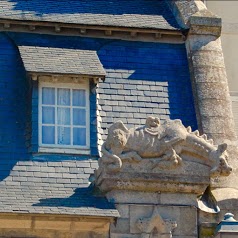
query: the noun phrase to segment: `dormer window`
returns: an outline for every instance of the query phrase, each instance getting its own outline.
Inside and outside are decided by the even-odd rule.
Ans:
[[[90,92],[89,85],[90,80],[94,80],[96,84],[100,78],[104,80],[105,72],[99,59],[95,51],[73,49],[53,48],[33,46],[19,46],[19,50],[26,70],[34,82],[33,85],[33,90],[37,96],[31,100],[38,103],[32,103],[33,112],[37,106],[37,120],[32,119],[32,135],[33,147],[37,143],[37,150],[32,152],[79,154],[90,154],[90,104],[89,96]]]

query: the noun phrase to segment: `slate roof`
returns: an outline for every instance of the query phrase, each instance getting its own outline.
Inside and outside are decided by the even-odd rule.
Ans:
[[[10,175],[0,182],[0,189],[1,193],[0,200],[0,212],[9,213],[26,213],[59,214],[93,216],[114,217],[118,217],[119,216],[118,212],[111,203],[102,197],[93,196],[93,189],[89,185],[88,179],[90,174],[94,172],[94,168],[98,166],[96,161],[75,161],[53,162],[19,161],[11,171]]]
[[[62,48],[39,47],[33,46],[19,46],[19,49],[26,71],[30,72],[41,73],[54,73],[63,74],[86,75],[97,76],[104,77],[106,73],[95,51],[87,50],[66,49]]]
[[[111,203],[102,197],[93,196],[93,189],[89,185],[88,177],[89,177],[97,166],[97,161],[89,160],[84,161],[72,161],[50,162],[28,161],[19,161],[13,168],[10,173],[10,175],[0,182],[0,213],[30,213],[37,214],[41,213],[46,214],[58,214],[77,215],[90,216],[117,217],[119,216],[118,212]]]
[[[104,0],[59,0],[61,1],[53,0],[0,0],[0,19],[18,20],[47,22],[64,23],[86,25],[102,26],[123,27],[158,29],[176,30],[180,28],[175,19],[172,13],[167,5],[166,1],[152,0]]]

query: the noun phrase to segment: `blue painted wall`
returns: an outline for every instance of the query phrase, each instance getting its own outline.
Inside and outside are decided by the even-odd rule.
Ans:
[[[0,177],[7,175],[10,168],[19,160],[24,160],[28,159],[27,144],[26,146],[27,138],[27,123],[29,114],[27,110],[27,99],[29,90],[27,81],[25,77],[24,67],[23,66],[17,48],[8,36],[0,32]]]
[[[32,151],[37,152],[37,140],[38,136],[37,123],[37,108],[38,96],[36,83],[29,87],[24,70],[16,45],[33,45],[96,50],[101,61],[107,73],[106,79],[104,83],[100,83],[97,91],[99,100],[99,110],[102,120],[100,128],[106,135],[108,126],[115,120],[122,119],[127,126],[140,125],[144,123],[145,119],[148,115],[155,115],[159,117],[163,120],[167,118],[175,119],[180,118],[186,126],[191,125],[196,129],[196,122],[185,47],[183,44],[168,44],[139,42],[90,38],[54,36],[20,33],[8,33],[9,37],[2,33],[0,36],[0,112],[1,127],[0,136],[0,163],[27,159],[31,156],[27,151],[29,143],[29,133],[32,133]],[[96,95],[93,89],[90,96],[91,116],[91,147],[92,155],[97,155]],[[32,128],[31,125],[31,115],[32,117]],[[32,115],[28,112],[32,111]]]

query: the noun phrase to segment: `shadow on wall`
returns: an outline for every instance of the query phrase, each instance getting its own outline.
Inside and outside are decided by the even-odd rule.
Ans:
[[[40,18],[44,15],[51,14],[63,15],[64,14],[74,14],[74,18],[78,14],[89,14],[89,19],[91,14],[112,15],[133,15],[131,14],[140,15],[150,15],[154,16],[156,15],[161,16],[161,19],[165,19],[170,25],[174,27],[178,27],[176,22],[165,1],[147,0],[142,0],[136,1],[136,5],[134,0],[109,0],[111,1],[103,0],[82,0],[78,1],[72,0],[62,0],[58,1],[52,0],[33,0],[29,1],[25,0],[8,0],[6,4],[14,11],[20,11],[19,14],[22,17],[32,15]],[[109,17],[106,21],[111,19]],[[8,14],[7,12],[4,14]],[[8,13],[11,14],[11,12]]]
[[[196,130],[196,121],[192,94],[185,46],[182,44],[171,44],[129,41],[101,39],[82,37],[75,37],[43,35],[20,33],[8,33],[12,40],[3,33],[0,36],[0,66],[1,70],[0,75],[0,119],[1,123],[0,136],[0,181],[7,176],[17,161],[25,160],[29,160],[31,155],[28,153],[26,142],[29,142],[28,134],[31,121],[31,109],[29,105],[31,101],[30,91],[27,83],[26,76],[18,50],[14,44],[21,45],[30,45],[65,48],[85,49],[97,51],[99,57],[107,73],[105,84],[107,84],[109,91],[105,91],[104,94],[108,93],[116,100],[115,94],[120,92],[112,89],[112,84],[117,84],[123,87],[132,83],[136,85],[139,81],[148,88],[151,82],[166,85],[166,108],[167,116],[172,119],[180,118],[186,126],[191,125]],[[144,94],[143,98],[148,101],[149,105],[153,107],[159,107],[159,104],[154,100],[158,99],[161,95],[148,95]],[[143,107],[147,109],[147,103],[142,106],[138,99],[140,98],[136,97],[129,102],[137,103],[136,109]],[[130,90],[123,90],[124,98],[133,96],[133,92]],[[141,93],[149,90],[143,90],[136,86],[135,91]],[[57,157],[63,160],[66,157]],[[100,83],[99,88],[104,86]],[[111,111],[112,116],[115,112]]]
[[[29,135],[28,130],[30,126],[29,121],[30,114],[29,101],[29,86],[25,76],[25,71],[19,54],[17,48],[11,40],[5,34],[1,33],[0,38],[0,112],[0,180],[4,179],[17,161],[29,159],[26,143]]]
[[[40,199],[39,203],[32,204],[34,205],[32,206],[52,207],[66,207],[71,208],[92,207],[98,209],[113,209],[115,208],[113,204],[108,202],[106,198],[104,197],[95,196],[93,189],[94,189],[91,185],[90,187],[84,188],[78,188],[74,190],[74,194],[69,197],[61,198],[52,198]]]
[[[174,119],[181,119],[185,126],[192,126],[193,129],[197,129],[195,112],[188,65],[186,51],[184,44],[173,44],[141,42],[120,41],[116,41],[105,45],[98,50],[98,55],[103,65],[107,72],[107,77],[101,91],[101,94],[114,94],[118,93],[119,97],[125,96],[127,111],[127,115],[139,112],[144,120],[143,116],[152,114],[161,118],[162,120],[167,118]],[[131,105],[140,110],[137,112],[129,109]],[[128,84],[129,86],[120,87],[119,84]],[[114,83],[119,85],[113,90]],[[122,115],[122,119],[126,118],[126,113]],[[110,101],[117,100],[112,97]],[[125,90],[117,90],[118,88]],[[109,103],[109,100],[104,100]],[[118,113],[115,110],[115,115]]]
[[[93,50],[97,51],[100,60],[107,73],[105,84],[99,84],[99,88],[104,90],[101,93],[115,95],[115,92],[125,96],[133,96],[134,91],[137,91],[138,95],[145,92],[138,86],[134,90],[129,90],[122,92],[114,91],[112,84],[129,84],[134,81],[134,85],[139,81],[148,88],[152,81],[151,85],[158,85],[162,84],[165,86],[162,93],[157,92],[158,95],[148,95],[144,94],[145,99],[143,103],[136,99],[133,100],[138,103],[137,107],[148,107],[144,102],[153,103],[155,107],[159,107],[158,98],[164,96],[166,104],[164,108],[167,112],[167,116],[171,119],[181,119],[185,126],[192,126],[193,130],[197,128],[195,112],[186,51],[184,44],[174,44],[128,41],[81,37],[57,36],[20,33],[16,34],[8,33],[18,45],[34,45],[39,46]],[[107,89],[103,89],[106,83]],[[148,92],[152,88],[145,90]],[[126,89],[123,85],[122,89]]]

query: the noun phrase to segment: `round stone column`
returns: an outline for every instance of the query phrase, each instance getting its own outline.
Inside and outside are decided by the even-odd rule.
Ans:
[[[207,10],[203,10],[198,13],[190,17],[190,28],[186,42],[187,53],[189,62],[191,79],[194,97],[197,118],[199,130],[203,133],[207,134],[209,138],[212,138],[216,144],[222,143],[226,140],[235,141],[236,139],[234,123],[228,86],[227,78],[224,61],[220,38],[221,26],[220,18],[214,16]]]

